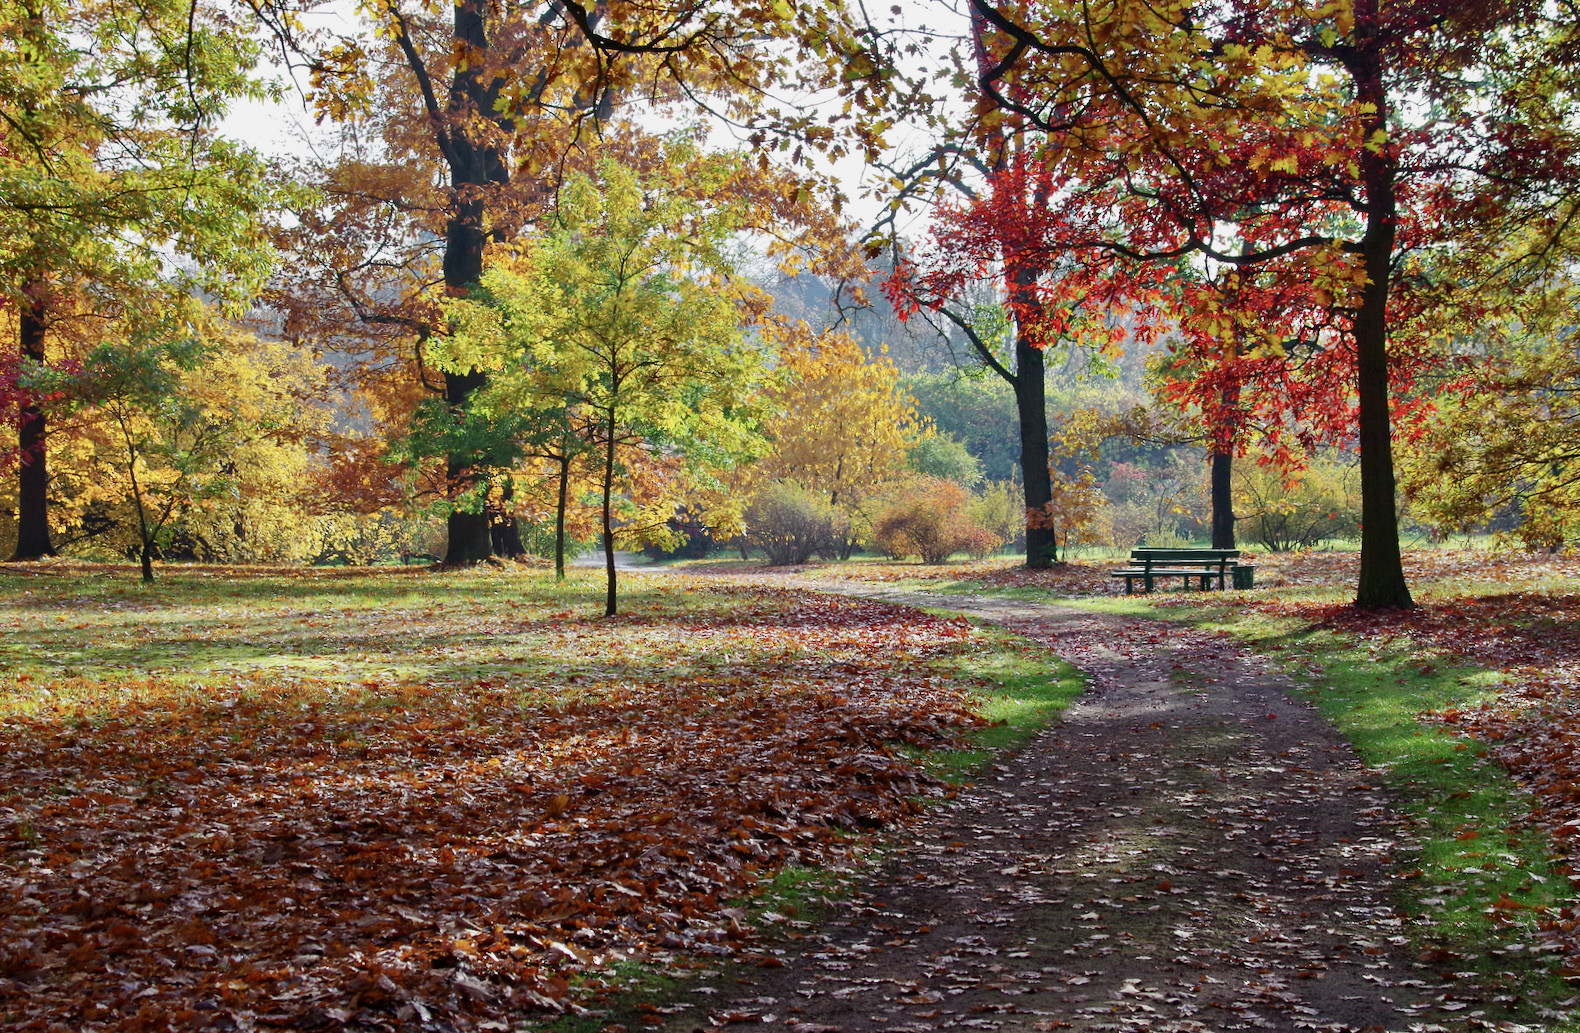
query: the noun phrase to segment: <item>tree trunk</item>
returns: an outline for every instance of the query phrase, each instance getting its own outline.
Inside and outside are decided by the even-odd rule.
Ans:
[[[1214,450],[1210,456],[1211,533],[1211,547],[1215,549],[1235,549],[1235,519],[1232,509],[1231,475],[1233,458],[1231,452]]]
[[[570,456],[566,454],[559,459],[558,492],[556,512],[555,537],[555,559],[556,581],[563,581],[565,577],[565,529],[568,493]]]
[[[448,566],[469,566],[488,560],[493,553],[488,514],[479,506],[477,513],[454,509],[448,517],[448,544],[444,563]],[[472,394],[486,383],[486,374],[475,370],[463,374],[445,373],[446,401],[456,411],[464,410]],[[480,475],[472,466],[472,457],[453,454],[447,457],[447,484],[453,498],[475,487]],[[454,249],[447,243],[445,263],[447,284],[451,278],[451,254]],[[471,282],[475,282],[481,271],[481,252],[479,247]],[[452,239],[465,234],[451,232]]]
[[[146,584],[153,584],[152,555],[154,543],[154,533],[150,528],[147,512],[136,473],[137,457],[134,452],[130,452],[131,436],[127,432],[127,425],[123,416],[120,421],[123,434],[127,434],[127,441],[131,457],[128,463],[128,476],[137,515],[141,546],[140,554],[141,566],[141,581]]]
[[[1362,514],[1360,569],[1355,604],[1364,608],[1408,608],[1414,605],[1403,571],[1399,539],[1395,476],[1391,444],[1387,335],[1387,307],[1397,219],[1395,188],[1397,157],[1390,144],[1377,151],[1364,147],[1358,156],[1366,193],[1366,226],[1360,247],[1368,278],[1353,326],[1356,346]],[[1387,100],[1375,44],[1358,48],[1350,69],[1356,84],[1358,100],[1375,105],[1376,114],[1369,120],[1366,139],[1387,128]]]
[[[508,183],[508,172],[497,146],[475,144],[464,126],[472,116],[501,121],[494,107],[497,83],[480,81],[482,61],[460,61],[450,87],[446,155],[451,177],[451,212],[447,222],[443,266],[445,286],[451,296],[464,296],[480,281],[486,237],[484,193],[488,185]],[[487,513],[467,513],[456,511],[448,519],[449,541],[444,564],[463,567],[487,560],[493,552]],[[482,0],[461,0],[454,6],[454,38],[457,51],[483,53],[490,49]],[[462,373],[445,373],[446,402],[454,409],[463,412],[473,394],[487,384],[487,373],[475,369]],[[483,475],[474,468],[475,456],[452,455],[446,458],[450,491],[460,493],[475,487]]]
[[[514,496],[514,480],[507,477],[502,494],[501,510],[491,515],[490,524],[491,544],[495,555],[507,559],[518,560],[527,554],[521,536],[519,519],[507,511]]]
[[[42,409],[29,401],[20,408],[18,426],[20,466],[18,476],[18,526],[16,547],[10,558],[13,562],[57,555],[50,537],[47,506],[48,474],[46,444],[46,419]],[[45,360],[45,321],[38,307],[42,303],[34,298],[42,285],[35,282],[24,287],[19,317],[19,342],[21,355],[26,359],[41,363]]]
[[[1045,514],[1052,497],[1049,444],[1045,397],[1045,354],[1021,334],[1017,334],[1015,378],[1012,383],[1017,405],[1021,451],[1020,459],[1027,516],[1026,531],[1026,567],[1043,570],[1055,565],[1059,558],[1057,530],[1046,522]]]
[[[602,518],[602,533],[606,567],[606,598],[605,617],[611,617],[617,614],[617,578],[612,527],[612,488],[614,476],[615,448],[615,423],[611,415],[608,430],[608,438],[603,479]]]

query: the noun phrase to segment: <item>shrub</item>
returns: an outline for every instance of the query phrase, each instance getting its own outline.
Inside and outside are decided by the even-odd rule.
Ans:
[[[997,535],[975,523],[968,511],[968,497],[961,485],[939,478],[920,478],[909,486],[903,497],[885,509],[874,523],[874,540],[880,549],[896,558],[918,556],[926,563],[943,563],[954,553],[964,551],[976,556],[985,556],[1003,542]]]
[[[1326,540],[1358,538],[1360,501],[1356,467],[1314,458],[1309,467],[1294,474],[1295,483],[1286,483],[1286,475],[1274,468],[1244,463],[1236,464],[1234,506],[1242,535],[1276,553],[1310,548]]]
[[[749,543],[763,549],[768,557],[770,565],[779,566],[806,563],[814,554],[828,554],[836,550],[843,536],[843,517],[828,502],[792,482],[773,482],[755,495],[745,511],[746,538]]]
[[[1023,491],[1014,481],[989,481],[968,507],[972,521],[998,538],[1000,546],[1007,545],[1020,546],[1024,544],[1026,517]]]

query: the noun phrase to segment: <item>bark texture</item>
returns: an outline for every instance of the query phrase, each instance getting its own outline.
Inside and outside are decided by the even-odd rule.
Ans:
[[[57,554],[50,536],[47,501],[48,483],[46,419],[44,412],[34,403],[23,404],[19,414],[18,435],[20,466],[18,477],[18,526],[16,547],[10,558],[14,561],[32,560]],[[35,302],[23,302],[19,316],[19,340],[21,355],[35,362],[44,362],[46,321]],[[24,290],[24,299],[37,292]]]
[[[1232,485],[1231,478],[1233,457],[1229,452],[1215,451],[1210,457],[1211,529],[1211,547],[1215,549],[1236,549],[1235,520],[1232,502]]]
[[[1361,557],[1355,604],[1365,608],[1408,608],[1414,605],[1403,570],[1399,537],[1389,398],[1389,369],[1386,314],[1397,223],[1397,155],[1388,146],[1377,150],[1363,148],[1358,159],[1366,192],[1366,228],[1359,247],[1368,277],[1353,328],[1357,351],[1357,381],[1359,412],[1359,444],[1362,499]],[[1374,47],[1362,47],[1353,52],[1349,63],[1359,99],[1375,105],[1376,113],[1366,136],[1386,130],[1388,106],[1380,59]],[[1375,22],[1375,3],[1370,14]]]
[[[483,270],[483,253],[487,238],[485,195],[489,186],[508,184],[509,173],[497,143],[475,141],[465,127],[472,117],[497,118],[494,106],[499,81],[482,77],[487,74],[481,58],[490,48],[485,18],[486,6],[479,0],[462,0],[454,6],[454,41],[459,52],[478,55],[480,59],[461,63],[451,83],[443,150],[451,175],[451,213],[447,223],[443,267],[446,289],[453,295],[463,295],[478,283]],[[446,565],[467,566],[488,560],[494,552],[489,517],[482,511],[475,513],[455,511],[449,516]],[[464,410],[471,396],[487,384],[487,375],[476,369],[445,375],[446,402],[457,410]],[[461,493],[475,487],[481,474],[475,467],[476,457],[453,454],[446,459],[450,490]]]

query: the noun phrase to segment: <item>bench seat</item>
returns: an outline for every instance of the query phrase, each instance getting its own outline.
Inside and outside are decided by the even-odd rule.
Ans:
[[[1149,569],[1141,568],[1129,568],[1112,571],[1110,576],[1126,578],[1127,594],[1131,589],[1131,583],[1137,579],[1169,577],[1180,577],[1184,579],[1188,590],[1192,578],[1201,578],[1204,588],[1209,587],[1207,583],[1213,580],[1222,580],[1225,572],[1219,568],[1197,568],[1159,567],[1155,566]]]

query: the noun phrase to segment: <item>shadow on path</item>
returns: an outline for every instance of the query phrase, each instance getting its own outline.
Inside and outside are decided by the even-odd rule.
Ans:
[[[1313,708],[1288,696],[1290,683],[1257,658],[1220,639],[1167,624],[1006,600],[860,590],[859,595],[971,613],[1050,646],[1092,677],[1092,690],[1026,749],[983,774],[898,853],[885,872],[796,945],[783,967],[750,971],[750,986],[701,987],[670,1030],[799,1026],[802,1033],[920,1032],[943,1029],[1137,1031],[1423,1031],[1467,1028],[1460,1016],[1482,1014],[1475,990],[1413,957],[1389,885],[1401,834],[1371,773]],[[1487,1021],[1476,1028],[1523,1029]]]

